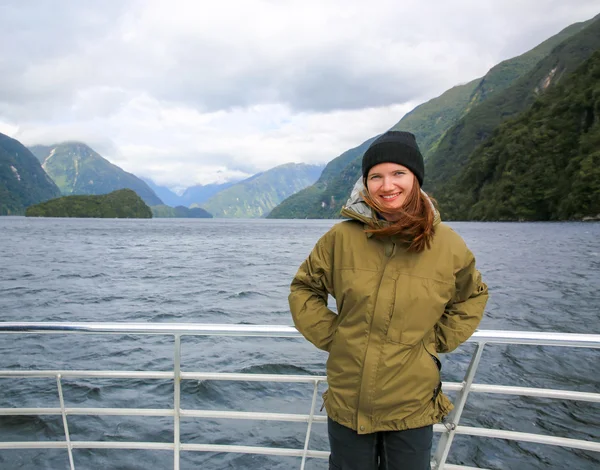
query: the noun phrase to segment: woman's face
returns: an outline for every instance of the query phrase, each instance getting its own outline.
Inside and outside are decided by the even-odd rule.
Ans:
[[[413,188],[415,178],[413,172],[404,166],[394,163],[386,162],[373,166],[370,170],[367,176],[367,189],[370,195],[380,206],[386,212],[382,215],[388,220],[392,220],[386,214],[392,214],[402,207]]]

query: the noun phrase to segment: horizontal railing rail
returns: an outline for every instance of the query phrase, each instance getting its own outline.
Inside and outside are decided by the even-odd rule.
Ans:
[[[261,337],[289,337],[302,338],[301,334],[293,327],[284,325],[250,325],[228,324],[172,323],[116,322],[0,322],[0,333],[47,333],[130,334],[153,335],[193,335]],[[478,330],[466,341],[475,343],[537,345],[600,348],[600,334],[583,334],[552,332],[538,332],[499,330]]]
[[[306,458],[327,458],[329,453],[308,448],[313,423],[326,423],[326,416],[315,413],[319,384],[326,382],[326,376],[202,372],[181,370],[181,337],[186,336],[302,337],[294,327],[279,325],[190,324],[156,323],[122,323],[0,322],[0,334],[80,334],[167,335],[175,338],[173,369],[169,371],[57,370],[0,370],[0,378],[56,378],[60,407],[0,408],[0,416],[19,415],[62,415],[65,441],[0,442],[0,449],[39,449],[58,448],[67,449],[71,470],[76,469],[72,449],[132,449],[165,450],[174,452],[174,469],[178,470],[181,451],[202,452],[228,452],[279,456],[302,457],[300,469],[304,469]],[[501,394],[600,403],[600,393],[474,383],[474,377],[486,344],[508,344],[590,348],[600,349],[600,335],[544,332],[482,330],[474,333],[469,342],[477,344],[464,379],[461,383],[444,382],[443,389],[457,392],[454,409],[443,424],[435,425],[433,430],[442,434],[434,456],[433,466],[435,470],[467,470],[473,468],[445,463],[455,435],[466,435],[537,443],[600,452],[600,442],[497,429],[490,429],[458,425],[469,393]],[[250,381],[312,384],[313,390],[310,412],[306,414],[208,410],[190,410],[181,408],[181,380]],[[185,443],[180,442],[180,423],[182,418],[263,420],[307,423],[304,449]],[[66,378],[156,379],[173,381],[174,399],[173,408],[113,408],[69,407],[65,405],[61,381]],[[172,417],[174,421],[174,441],[162,443],[148,442],[72,441],[69,434],[68,415],[114,416],[153,416]]]

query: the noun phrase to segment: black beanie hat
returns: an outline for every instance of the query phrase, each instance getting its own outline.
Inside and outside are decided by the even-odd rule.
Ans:
[[[362,163],[362,170],[363,178],[366,178],[370,169],[377,164],[388,162],[396,163],[404,166],[413,172],[422,187],[424,176],[424,161],[417,144],[415,136],[412,133],[403,131],[388,131],[373,141],[363,156]]]

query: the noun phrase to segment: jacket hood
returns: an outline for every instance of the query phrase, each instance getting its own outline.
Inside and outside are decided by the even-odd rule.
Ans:
[[[362,195],[366,190],[363,179],[361,176],[355,184],[347,201],[341,210],[341,214],[347,217],[353,218],[371,226],[383,226],[386,222],[377,217],[376,213],[365,201]],[[434,211],[434,226],[438,225],[441,221],[440,213],[436,209],[428,195],[421,189],[422,194],[424,195]]]

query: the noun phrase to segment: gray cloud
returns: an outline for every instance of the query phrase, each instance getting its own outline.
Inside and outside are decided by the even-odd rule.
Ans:
[[[532,31],[522,32],[516,27],[505,28],[518,12],[511,2],[505,2],[505,15],[496,15],[494,11],[479,11],[490,18],[478,18],[453,8],[450,16],[441,16],[445,11],[442,3],[438,3],[438,10],[426,9],[421,12],[431,17],[407,19],[406,8],[392,7],[377,14],[359,8],[360,3],[344,2],[346,8],[364,13],[364,19],[355,14],[348,19],[359,24],[324,24],[306,14],[295,22],[293,1],[290,14],[277,10],[271,22],[261,23],[260,11],[250,10],[250,18],[223,17],[226,21],[220,28],[207,22],[197,25],[186,23],[183,15],[176,16],[178,1],[171,12],[153,2],[84,2],[14,1],[3,6],[0,39],[4,47],[0,69],[3,73],[1,101],[19,107],[30,100],[42,108],[68,106],[80,90],[109,87],[142,91],[162,100],[190,104],[205,111],[263,103],[284,103],[297,110],[353,109],[404,102],[414,97],[424,96],[442,73],[450,80],[474,78],[473,74],[486,72],[472,57],[497,57],[504,51],[524,52],[523,44],[528,37],[532,46],[559,29],[559,15],[535,23]],[[328,21],[336,21],[337,11],[315,9],[314,15],[323,14]],[[516,35],[515,45],[506,46],[493,38],[504,39],[507,33]],[[547,3],[565,14],[573,11],[554,1],[533,3]],[[537,11],[525,3],[517,8],[522,12]],[[260,38],[262,27],[276,36]],[[283,21],[288,31],[277,30],[277,21]],[[160,17],[161,13],[173,15],[173,23]],[[465,8],[474,8],[471,2],[463,1]],[[579,8],[586,12],[586,2],[580,2]],[[190,15],[205,13],[201,7]],[[231,2],[233,7],[243,3]]]

